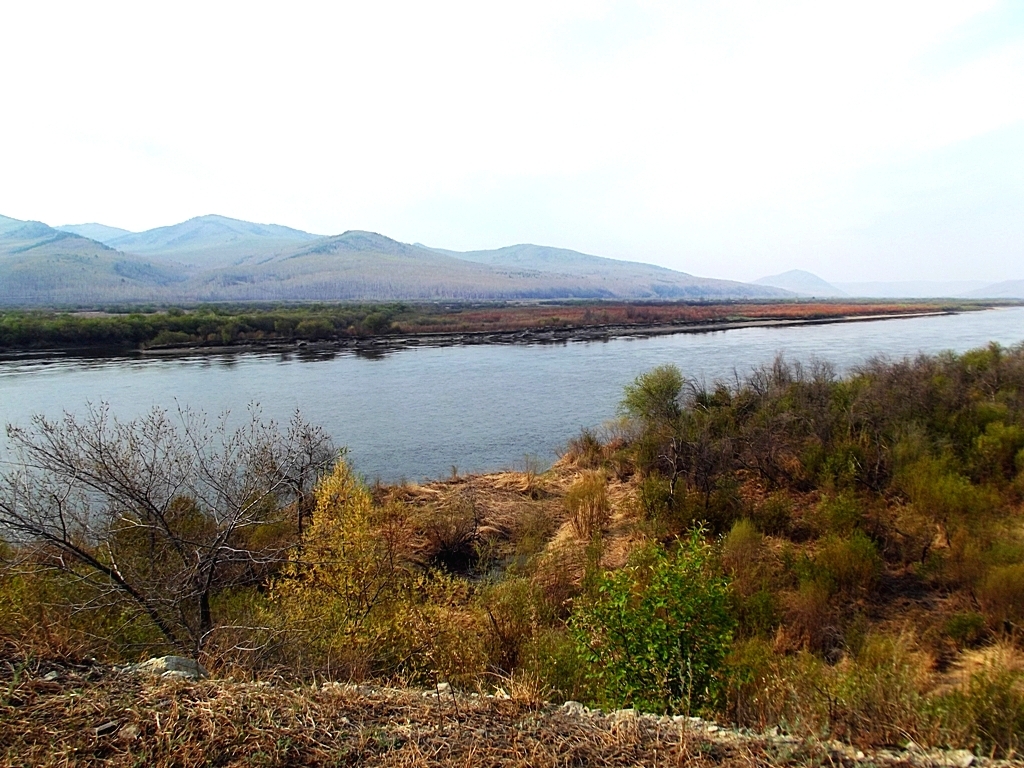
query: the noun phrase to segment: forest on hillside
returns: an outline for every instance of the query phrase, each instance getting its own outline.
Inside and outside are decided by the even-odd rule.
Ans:
[[[969,748],[981,754],[1017,755],[1024,740],[1024,348],[992,345],[965,353],[869,362],[843,378],[825,364],[803,366],[778,359],[741,381],[702,386],[671,365],[645,372],[624,390],[618,420],[573,438],[553,468],[441,479],[424,485],[366,486],[328,436],[298,416],[288,426],[265,423],[258,412],[238,431],[189,411],[120,422],[105,408],[7,430],[20,462],[3,467],[0,491],[3,570],[0,574],[0,644],[7,659],[96,657],[122,663],[169,651],[197,657],[217,675],[373,681],[471,691],[516,690],[540,699],[659,712],[707,715],[742,726],[840,738],[864,746],[915,743]]]

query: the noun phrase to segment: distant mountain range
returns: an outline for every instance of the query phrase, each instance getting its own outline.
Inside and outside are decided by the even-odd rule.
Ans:
[[[143,302],[319,300],[406,300],[615,299],[752,299],[793,298],[793,293],[775,287],[699,277],[647,264],[608,259],[562,249],[531,245],[464,253],[402,243],[375,233],[356,231],[325,237],[277,225],[258,224],[212,215],[138,233],[96,223],[50,227],[42,223],[0,217],[0,305],[79,305],[112,302]]]
[[[1014,280],[992,283],[981,281],[948,281],[842,282],[830,283],[810,272],[802,270],[793,270],[781,274],[755,279],[754,284],[776,287],[804,297],[831,298],[847,297],[866,298],[931,298],[1024,299],[1024,280]]]
[[[459,252],[400,242],[375,233],[354,230],[333,236],[321,236],[278,225],[253,223],[210,214],[140,233],[96,223],[56,227],[0,216],[0,305],[93,305],[102,303],[281,300],[497,300],[538,299],[699,300],[869,297],[873,298],[924,297],[1024,298],[1024,279],[988,285],[982,282],[830,283],[807,271],[795,270],[746,283],[699,277],[649,264],[604,258],[570,250],[526,244],[485,251]]]

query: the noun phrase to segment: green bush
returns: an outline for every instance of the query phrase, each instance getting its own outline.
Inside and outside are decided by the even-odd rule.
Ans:
[[[814,560],[816,575],[830,590],[851,594],[865,593],[873,587],[882,569],[882,561],[875,545],[864,533],[858,530],[847,539],[831,536],[826,539],[823,547]]]
[[[818,505],[817,512],[823,526],[829,532],[845,535],[849,534],[856,528],[860,526],[863,520],[863,512],[862,505],[856,497],[846,491],[837,495],[823,498]]]
[[[943,628],[944,634],[951,639],[961,648],[975,645],[984,637],[986,629],[986,621],[983,615],[973,612],[960,612],[951,616],[946,622]]]
[[[628,567],[601,576],[593,599],[576,604],[569,624],[580,645],[597,701],[610,707],[632,706],[649,711],[691,712],[717,703],[721,690],[720,669],[729,647],[735,621],[728,608],[728,580],[713,572],[710,549],[702,540],[702,531],[695,531],[670,552],[658,545],[650,545],[639,551]]]

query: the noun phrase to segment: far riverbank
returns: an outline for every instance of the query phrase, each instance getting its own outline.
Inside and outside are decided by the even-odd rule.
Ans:
[[[384,304],[236,305],[205,304],[188,307],[141,308],[135,307],[65,311],[49,310],[0,310],[0,355],[7,358],[38,354],[107,356],[219,354],[250,351],[286,351],[304,348],[369,351],[425,346],[552,343],[604,340],[627,336],[651,336],[776,325],[833,323],[892,317],[907,317],[988,309],[1002,302],[936,301],[809,301],[759,302],[582,302]]]

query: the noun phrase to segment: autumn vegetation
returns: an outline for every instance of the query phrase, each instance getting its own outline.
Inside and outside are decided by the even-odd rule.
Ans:
[[[297,417],[291,425],[264,424],[257,412],[240,427],[156,411],[133,422],[120,423],[103,410],[8,431],[22,462],[2,473],[0,516],[6,540],[0,590],[0,639],[8,659],[97,657],[123,663],[166,651],[196,655],[220,677],[372,682],[432,689],[444,682],[463,692],[505,691],[530,700],[577,700],[598,707],[703,715],[741,726],[840,739],[863,747],[916,744],[969,748],[980,754],[1019,756],[1024,735],[1024,349],[992,346],[962,354],[872,361],[842,379],[825,364],[802,366],[779,359],[741,381],[703,386],[670,365],[644,373],[625,389],[619,419],[573,438],[554,467],[448,479],[422,485],[366,486],[323,434]]]
[[[407,335],[508,333],[554,329],[665,326],[698,326],[728,322],[779,320],[825,320],[829,318],[903,314],[977,308],[970,303],[781,301],[758,303],[734,302],[578,302],[501,303],[279,304],[211,304],[168,308],[112,307],[89,311],[0,310],[0,351],[25,351],[43,349],[99,349],[108,351],[182,347],[212,348],[304,342],[345,342],[371,338]]]

